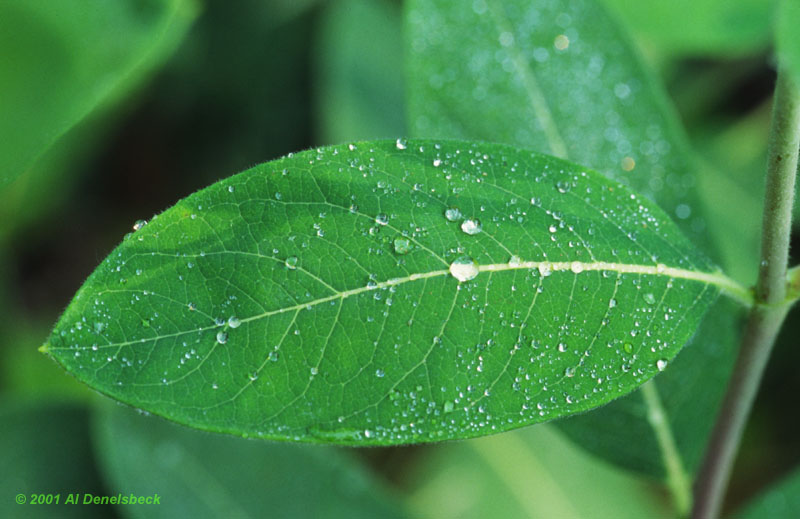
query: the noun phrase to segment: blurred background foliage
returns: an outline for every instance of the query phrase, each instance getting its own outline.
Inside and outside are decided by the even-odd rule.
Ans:
[[[6,475],[0,483],[0,517],[22,516],[10,496],[25,492],[160,493],[176,500],[156,511],[133,507],[25,508],[43,517],[103,517],[256,516],[267,507],[284,517],[328,516],[403,517],[669,517],[668,499],[661,484],[613,469],[564,439],[550,426],[538,426],[499,436],[437,446],[356,450],[266,444],[195,432],[109,404],[69,377],[36,350],[80,284],[138,219],[146,219],[194,191],[255,164],[313,146],[405,134],[401,2],[397,0],[243,0],[235,2],[188,0],[73,0],[61,2],[6,0],[0,2],[0,369],[0,450]],[[712,209],[708,222],[735,278],[751,284],[755,276],[766,147],[774,69],[771,31],[776,24],[775,4],[764,0],[698,0],[652,1],[604,0],[667,86],[701,161],[697,187]],[[736,468],[728,508],[736,511],[767,486],[788,476],[800,459],[800,419],[795,411],[800,392],[797,307],[789,318],[769,366]],[[742,512],[747,518],[796,509],[796,475],[784,490],[776,490]]]

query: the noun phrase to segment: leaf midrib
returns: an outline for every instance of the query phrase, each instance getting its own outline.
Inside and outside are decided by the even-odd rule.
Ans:
[[[514,263],[498,263],[477,265],[478,273],[537,269],[541,272],[572,272],[575,276],[585,272],[608,271],[623,274],[653,275],[698,282],[717,287],[726,295],[746,304],[751,297],[746,289],[720,272],[707,272],[688,270],[662,264],[646,265],[619,263],[598,261],[594,262],[566,261],[555,262],[547,261],[521,261]],[[276,309],[240,319],[242,323],[254,321],[275,315],[304,309],[337,300],[343,300],[359,294],[392,287],[419,280],[451,275],[448,269],[411,274],[336,293],[320,298],[290,306]],[[212,325],[149,338],[150,341],[220,328],[227,325],[216,323]],[[141,343],[141,339],[131,341],[105,344],[96,348],[118,347]],[[125,292],[136,291],[132,289],[123,290],[107,290],[100,293]],[[52,348],[52,350],[75,349],[74,348]],[[237,253],[237,251],[223,251],[220,253]],[[205,253],[206,257],[216,253]]]

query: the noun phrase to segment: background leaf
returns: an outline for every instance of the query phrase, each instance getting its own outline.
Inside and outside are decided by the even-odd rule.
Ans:
[[[735,2],[723,0],[674,0],[669,2],[653,1],[632,2],[624,0],[603,0],[613,13],[626,22],[628,26],[651,49],[670,55],[697,55],[704,56],[723,54],[728,58],[732,55],[757,53],[769,45],[772,2],[768,0],[742,0]]]
[[[636,478],[610,466],[578,449],[550,425],[540,425],[507,434],[442,445],[428,453],[407,477],[411,492],[408,504],[419,517],[480,517],[533,518],[652,519],[672,517],[653,487]]]
[[[313,150],[262,165],[188,197],[125,240],[90,277],[56,326],[46,350],[82,381],[117,399],[195,427],[270,438],[372,444],[394,444],[483,435],[586,410],[626,393],[661,370],[690,337],[720,287],[737,290],[697,252],[658,208],[597,174],[563,161],[505,146],[486,144],[381,141]]]
[[[322,13],[315,48],[315,79],[318,144],[334,144],[354,140],[396,137],[406,135],[404,118],[403,95],[401,14],[398,4],[384,0],[336,0],[328,3]]]
[[[89,426],[87,409],[83,406],[53,402],[38,404],[31,402],[18,401],[13,403],[5,402],[0,410],[0,456],[3,461],[4,476],[0,480],[0,516],[6,517],[45,518],[59,517],[68,518],[103,518],[116,517],[109,505],[76,506],[65,503],[68,494],[79,492],[82,499],[83,494],[106,495],[95,465],[88,434]],[[33,493],[40,494],[61,494],[61,503],[46,505],[16,504],[15,495],[24,494],[28,503]]]
[[[150,0],[131,0],[112,2],[31,2],[14,0],[0,3],[0,48],[15,49],[0,56],[0,97],[3,116],[0,120],[0,188],[24,172],[67,131],[98,107],[119,98],[166,57],[176,46],[195,14],[195,3],[185,0],[156,1]]]
[[[778,7],[775,19],[775,41],[776,51],[779,62],[789,70],[793,75],[795,82],[800,84],[800,36],[796,29],[799,22],[800,24],[800,4],[792,0],[777,0]]]
[[[428,137],[464,137],[506,142],[559,154],[591,166],[647,195],[665,209],[692,240],[710,254],[714,252],[698,189],[688,144],[668,99],[625,36],[596,1],[556,1],[533,4],[521,1],[478,0],[466,6],[438,0],[411,1],[407,5],[407,79],[410,126],[414,135]],[[711,428],[716,408],[732,365],[740,312],[727,302],[714,307],[693,342],[679,359],[683,366],[667,372],[653,383],[663,406],[672,443],[677,445],[681,457],[669,478],[689,496],[687,470],[692,471]],[[666,474],[665,453],[670,448],[659,441],[648,418],[650,408],[638,393],[591,413],[557,423],[563,430],[586,448],[623,466],[660,476]],[[683,416],[697,418],[684,422]]]
[[[127,507],[127,515],[134,518],[169,518],[224,517],[233,518],[282,517],[371,518],[376,517],[394,518],[405,515],[378,482],[357,465],[348,453],[326,448],[274,444],[206,434],[177,426],[160,419],[142,415],[118,405],[107,404],[99,407],[95,421],[97,455],[113,492],[147,495],[158,493],[163,501],[158,507]]]
[[[790,518],[800,516],[800,471],[795,470],[762,494],[758,496],[740,512],[736,514],[736,518],[747,519],[776,518]]]

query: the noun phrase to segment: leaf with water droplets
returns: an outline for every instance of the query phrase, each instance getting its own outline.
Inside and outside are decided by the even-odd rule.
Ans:
[[[681,349],[720,290],[739,294],[741,290],[692,247],[666,215],[653,204],[599,174],[562,160],[502,145],[410,140],[403,151],[390,139],[310,150],[253,168],[184,199],[126,239],[92,274],[59,321],[45,350],[80,380],[119,400],[197,428],[266,438],[350,444],[397,444],[479,436],[589,410],[633,390],[652,376]],[[480,233],[465,232],[462,223],[480,219]],[[445,212],[457,206],[463,221],[450,221]],[[413,247],[398,254],[398,240],[408,240]]]
[[[597,2],[558,0],[544,2],[477,0],[466,5],[440,0],[412,0],[407,3],[407,80],[411,131],[420,137],[488,139],[551,152],[594,167],[657,202],[704,252],[714,255],[700,191],[692,186],[705,185],[696,178],[686,138],[663,91],[629,42]],[[707,411],[717,407],[734,358],[741,312],[732,303],[717,303],[694,338],[693,343],[651,386],[662,401],[665,418],[661,432],[655,430],[649,417],[654,411],[639,393],[612,403],[597,411],[559,422],[559,426],[581,445],[618,464],[660,476],[672,467],[670,478],[687,480],[684,471],[696,467],[715,417]],[[660,440],[669,439],[677,445],[677,450],[666,444]],[[657,294],[651,293],[644,302],[650,304]]]

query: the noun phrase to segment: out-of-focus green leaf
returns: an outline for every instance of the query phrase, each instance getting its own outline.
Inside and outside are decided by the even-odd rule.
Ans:
[[[408,504],[418,516],[444,518],[471,517],[599,519],[652,519],[672,517],[665,503],[658,498],[654,490],[638,479],[624,473],[586,454],[561,437],[555,429],[546,424],[507,434],[439,446],[422,460],[407,477],[412,493]]]
[[[800,26],[800,3],[795,0],[778,0],[778,7],[775,26],[775,40],[776,50],[780,64],[789,70],[797,84],[800,84],[800,32],[797,27]]]
[[[11,518],[50,519],[54,517],[65,518],[107,518],[116,516],[108,505],[65,504],[70,494],[78,493],[81,500],[85,494],[106,495],[96,468],[89,438],[88,410],[81,406],[55,403],[35,404],[18,402],[5,402],[0,408],[0,452],[3,468],[3,476],[0,480],[0,517]],[[60,504],[31,504],[31,494],[60,494]],[[21,494],[26,504],[17,504],[16,497]]]
[[[311,150],[253,168],[184,199],[123,242],[93,273],[57,324],[46,350],[81,381],[115,398],[185,424],[209,430],[288,440],[353,444],[397,444],[479,436],[588,410],[633,390],[666,367],[694,331],[719,290],[741,292],[690,244],[657,206],[595,172],[558,159],[504,145],[448,141],[371,141]]]
[[[67,0],[57,2],[8,0],[0,4],[0,95],[0,188],[23,173],[66,132],[94,110],[116,100],[138,83],[168,56],[180,40],[195,15],[195,3],[189,0],[121,0],[112,2]]]
[[[620,18],[625,21],[635,35],[642,41],[653,46],[658,53],[674,55],[720,55],[725,56],[749,54],[761,51],[769,45],[772,4],[771,0],[665,0],[601,0]]]
[[[387,518],[404,517],[403,511],[380,485],[348,453],[320,447],[313,448],[260,442],[203,433],[180,427],[157,418],[144,416],[118,405],[109,403],[99,407],[95,421],[96,453],[113,493],[145,495],[160,494],[162,504],[152,507],[132,506],[125,510],[128,517],[155,519],[223,517],[234,519],[264,517]]]
[[[55,397],[61,400],[86,400],[93,394],[88,388],[72,377],[64,377],[61,370],[37,351],[43,337],[47,336],[49,324],[36,324],[27,322],[18,314],[14,313],[14,319],[1,319],[0,324],[0,389],[6,396],[23,397]]]
[[[438,0],[410,1],[407,5],[408,42],[407,85],[411,131],[420,136],[441,137],[464,136],[475,139],[499,140],[556,153],[587,163],[652,198],[675,217],[679,226],[700,246],[711,253],[706,226],[687,140],[663,91],[620,31],[597,2],[556,0],[545,2],[477,0],[467,5]],[[683,370],[671,370],[654,380],[650,402],[661,399],[667,434],[657,434],[646,417],[650,412],[639,394],[622,399],[592,413],[557,423],[564,431],[595,452],[619,464],[658,475],[666,474],[685,504],[690,492],[687,471],[692,469],[711,429],[720,391],[731,369],[740,313],[718,304],[707,319],[716,325],[704,324],[682,356]],[[677,386],[690,379],[694,393],[670,393],[659,388]],[[670,446],[657,438],[676,444],[681,458],[667,470]],[[601,441],[595,433],[600,422],[607,433]],[[708,354],[718,360],[710,366],[703,362]],[[684,422],[680,416],[699,417],[693,422]]]
[[[348,141],[401,136],[405,134],[402,64],[401,14],[397,4],[384,0],[338,0],[329,3],[323,12],[316,47],[315,57],[318,139],[322,144],[334,144]]]
[[[740,519],[790,519],[800,517],[800,470],[796,470],[757,497],[735,516]]]

